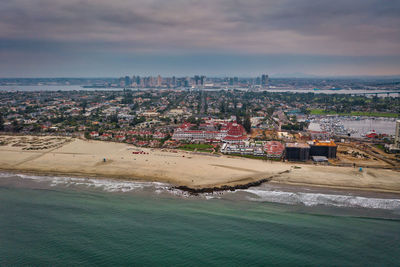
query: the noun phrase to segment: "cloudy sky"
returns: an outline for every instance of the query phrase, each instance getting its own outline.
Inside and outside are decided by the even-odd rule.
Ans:
[[[211,76],[229,75],[252,76],[265,72],[275,76],[287,75],[296,76],[303,74],[326,76],[373,75],[400,75],[400,0],[201,0],[7,0],[0,2],[0,77],[109,77],[129,74],[152,75],[181,75],[204,74]]]

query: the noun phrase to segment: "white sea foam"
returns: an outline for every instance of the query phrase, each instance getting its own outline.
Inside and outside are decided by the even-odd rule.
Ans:
[[[342,207],[356,207],[378,209],[382,209],[391,210],[400,209],[400,199],[369,198],[365,197],[350,195],[339,195],[316,193],[294,192],[275,191],[255,189],[242,190],[255,195],[258,197],[248,197],[248,199],[252,201],[271,202],[287,204],[301,204],[308,206],[324,205]]]
[[[270,202],[288,204],[302,204],[306,206],[313,206],[322,205],[342,207],[355,207],[392,210],[400,210],[400,199],[370,198],[352,195],[341,195],[305,192],[287,192],[277,190],[254,188],[243,190],[238,190],[255,195],[246,197],[249,201]],[[149,190],[159,194],[166,192],[173,195],[186,198],[194,196],[189,193],[175,188],[166,183],[154,182],[124,181],[109,179],[101,179],[77,177],[57,176],[46,176],[8,173],[4,172],[0,172],[0,178],[18,177],[24,179],[40,182],[45,182],[52,186],[60,186],[71,187],[76,186],[99,189],[109,192],[129,192],[134,191]],[[206,200],[223,198],[224,192],[207,193],[195,195]]]
[[[0,172],[0,178],[8,178],[16,176],[20,178],[33,181],[46,183],[53,187],[56,186],[72,187],[76,186],[86,188],[94,188],[110,192],[125,192],[146,190],[152,191],[157,194],[166,193],[177,196],[186,198],[193,197],[198,197],[206,199],[211,199],[220,198],[220,196],[212,193],[208,193],[193,195],[188,192],[174,188],[170,184],[158,182],[125,181],[112,179],[102,179],[78,177],[58,176],[45,176],[39,175],[19,174],[3,172]]]
[[[78,177],[56,176],[46,176],[34,175],[20,174],[0,173],[0,178],[4,178],[12,176],[16,176],[23,179],[27,179],[39,182],[47,182],[51,186],[57,186],[59,185],[68,187],[73,186],[81,186],[91,188],[97,188],[102,189],[109,192],[126,192],[138,190],[142,190],[146,188],[154,189],[158,192],[164,191],[169,189],[170,185],[165,183],[153,182],[125,181],[123,181],[108,179],[99,179]]]

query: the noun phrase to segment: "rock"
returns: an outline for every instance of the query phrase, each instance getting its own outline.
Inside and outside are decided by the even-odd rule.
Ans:
[[[232,186],[224,185],[220,187],[204,188],[191,188],[187,186],[181,186],[173,187],[173,189],[178,189],[187,192],[191,194],[196,195],[200,193],[211,193],[219,191],[234,191],[238,189],[247,189],[254,186],[258,186],[262,184],[263,183],[268,182],[272,177],[270,178],[266,178],[253,182],[247,183],[247,184]]]

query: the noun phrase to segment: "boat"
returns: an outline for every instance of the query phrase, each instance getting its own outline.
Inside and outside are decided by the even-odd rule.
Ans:
[[[365,137],[370,138],[375,138],[379,135],[374,131],[376,130],[371,130],[373,131],[370,131],[365,134]]]

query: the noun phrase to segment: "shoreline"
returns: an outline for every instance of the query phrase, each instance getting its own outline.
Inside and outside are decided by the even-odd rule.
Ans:
[[[273,181],[273,177],[268,177],[243,184],[239,184],[231,186],[227,185],[219,185],[212,187],[202,187],[198,188],[194,187],[190,187],[183,185],[176,185],[156,179],[142,179],[140,178],[136,179],[124,177],[113,177],[94,174],[71,173],[49,172],[43,172],[9,169],[0,168],[0,172],[18,175],[20,174],[25,175],[29,175],[49,177],[61,177],[84,178],[91,179],[108,180],[124,182],[144,182],[165,183],[170,185],[170,189],[178,189],[193,195],[205,193],[211,193],[227,191],[233,191],[247,189],[265,184],[269,184],[275,186],[290,187],[291,189],[296,188],[310,188],[318,192],[329,192],[332,190],[338,190],[342,192],[347,192],[371,194],[377,193],[384,194],[391,194],[395,196],[400,196],[400,191],[375,188],[352,187],[346,186],[336,186],[324,185],[309,183],[281,182]]]
[[[250,188],[267,182],[273,184],[309,186],[325,188],[400,194],[400,174],[397,170],[365,168],[361,173],[356,168],[348,167],[325,166],[301,163],[265,161],[222,155],[218,157],[181,151],[168,151],[160,149],[139,148],[129,144],[76,139],[65,142],[66,138],[40,137],[33,138],[28,136],[16,137],[6,136],[11,140],[9,144],[0,146],[0,170],[5,172],[33,174],[47,176],[69,176],[130,181],[144,181],[168,183],[173,187],[193,194]],[[38,143],[46,144],[49,148],[33,150],[28,146],[38,146]],[[142,154],[133,153],[137,150],[146,152]],[[55,143],[49,146],[49,142]]]

